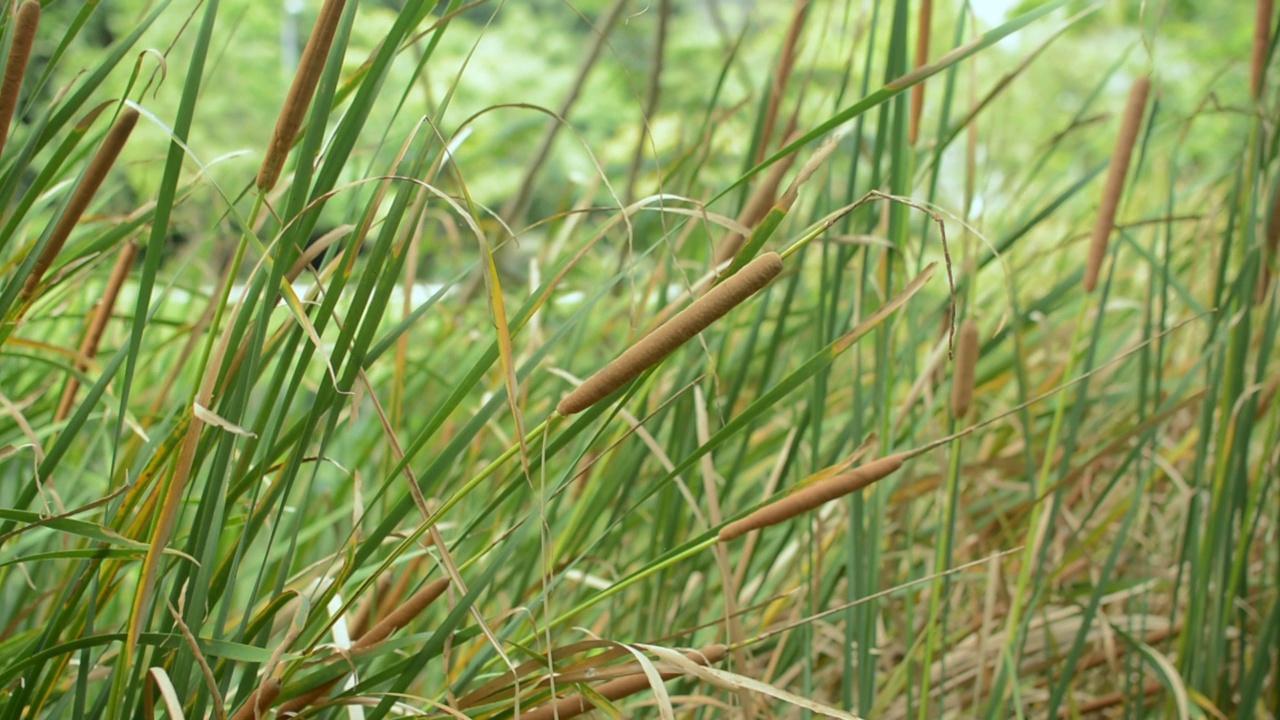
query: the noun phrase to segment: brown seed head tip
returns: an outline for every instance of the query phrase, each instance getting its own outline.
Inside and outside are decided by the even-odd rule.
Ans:
[[[978,358],[979,334],[976,322],[971,318],[965,320],[961,327],[958,343],[952,385],[952,415],[958,420],[964,418],[970,410],[975,380],[975,369]]]
[[[698,651],[708,664],[712,664],[716,663],[724,659],[728,652],[728,646],[723,644],[713,644],[703,647]]]

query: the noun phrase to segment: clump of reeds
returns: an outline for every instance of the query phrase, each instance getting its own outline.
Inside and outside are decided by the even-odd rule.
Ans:
[[[976,322],[970,317],[963,322],[959,333],[952,385],[951,405],[953,418],[960,421],[967,415],[970,409],[975,381],[975,371],[978,358],[979,334]]]
[[[266,680],[248,696],[245,702],[233,716],[230,720],[257,720],[261,718],[265,718],[270,708],[280,693],[282,688],[281,682],[278,678],[272,677]]]
[[[428,583],[380,620],[366,632],[353,639],[350,652],[357,653],[369,649],[409,623],[427,607],[444,593],[450,582],[446,577]],[[340,680],[335,679],[302,695],[295,697],[280,706],[278,717],[288,717],[297,714],[327,695]]]
[[[19,6],[16,15],[13,38],[0,89],[0,152],[3,151],[12,119],[16,109],[24,76],[32,50],[41,14],[41,4],[36,0],[27,0]]]
[[[1256,100],[1262,97],[1263,84],[1267,54],[1269,48],[1271,23],[1273,12],[1273,0],[1256,0],[1255,30],[1252,49],[1251,76],[1251,85],[1252,97]]]
[[[520,714],[521,720],[567,720],[590,711],[596,707],[593,701],[584,695],[574,694],[547,705]],[[593,688],[595,694],[609,701],[618,700],[650,688],[650,682],[647,675],[639,671],[635,674],[622,677],[602,684]],[[686,658],[699,665],[706,665],[718,662],[726,656],[728,650],[727,646],[718,644],[705,647],[697,652],[684,654]],[[664,672],[660,674],[663,680],[669,680],[683,675],[678,672]]]
[[[862,489],[886,477],[901,468],[909,453],[899,453],[875,460],[854,469],[814,483],[767,505],[721,529],[718,536],[721,542],[730,541],[747,533],[782,523],[828,502]]]
[[[256,186],[263,193],[274,188],[279,179],[285,161],[304,119],[323,71],[346,0],[326,0],[322,8],[300,59],[299,64],[256,179]]]
[[[72,193],[69,202],[25,282],[20,297],[24,301],[33,295],[44,275],[57,257],[73,229],[106,177],[136,124],[139,116],[138,111],[132,108],[124,108],[91,161],[83,177]]]
[[[1150,76],[1142,76],[1137,79],[1131,88],[1119,135],[1115,145],[1099,212],[1092,236],[1084,284],[1085,291],[1091,293],[1096,287],[1102,264],[1106,256],[1109,238],[1114,227],[1116,214],[1122,194],[1132,153],[1141,125],[1150,88]]]
[[[597,403],[657,363],[769,283],[782,269],[782,258],[774,251],[761,255],[640,340],[562,399],[557,406],[558,413],[565,416],[579,412]]]

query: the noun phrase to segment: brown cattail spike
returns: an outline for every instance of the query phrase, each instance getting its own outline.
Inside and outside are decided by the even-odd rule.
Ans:
[[[766,285],[782,271],[782,261],[778,253],[768,252],[757,258],[640,340],[562,399],[556,408],[560,415],[566,416],[579,412],[600,401],[657,363]]]
[[[979,334],[976,322],[972,318],[964,320],[960,330],[952,380],[952,415],[957,420],[961,420],[968,414],[971,404],[975,380],[975,370],[978,357]]]
[[[718,537],[721,542],[730,541],[747,533],[784,522],[832,500],[862,489],[900,469],[908,455],[904,452],[872,461],[850,471],[812,484],[765,506],[745,517],[722,528]]]
[[[449,585],[449,579],[443,578],[427,584],[402,604],[387,615],[352,643],[351,652],[356,653],[370,648],[388,637],[398,629],[405,626],[435,600],[441,596]],[[292,717],[326,696],[340,680],[334,679],[302,695],[293,698],[281,705],[277,715],[282,718]]]
[[[24,301],[32,296],[44,275],[60,252],[71,232],[104,180],[137,122],[140,113],[132,108],[125,108],[109,131],[102,145],[91,161],[82,179],[73,192],[65,210],[59,219],[40,256],[23,286],[20,297]]]
[[[376,623],[376,624],[352,643],[352,651],[358,651],[369,648],[388,637],[398,629],[404,627],[427,607],[444,593],[450,582],[446,577],[427,584],[402,604]]]
[[[32,49],[41,14],[41,6],[37,0],[27,0],[18,7],[11,47],[0,90],[0,152],[2,152],[7,139],[8,131],[17,106],[21,87]]]
[[[594,703],[585,696],[576,694],[520,714],[521,720],[566,720],[583,714],[595,708]],[[602,697],[612,702],[652,687],[648,678],[642,671],[601,684],[593,689]],[[727,647],[723,645],[707,646],[697,653],[687,653],[685,657],[700,666],[718,662],[724,658],[727,653]],[[660,674],[664,680],[680,677],[683,673],[665,672]]]
[[[326,0],[306,45],[262,164],[256,179],[256,185],[260,191],[266,192],[274,188],[279,179],[284,163],[304,119],[323,71],[346,0]]]
[[[282,686],[279,679],[273,677],[267,679],[248,697],[246,701],[233,716],[231,720],[256,720],[265,719],[271,707],[281,692]]]
[[[917,69],[926,65],[928,61],[931,30],[932,0],[921,0],[918,17],[915,65]],[[913,146],[917,143],[918,139],[924,99],[925,83],[921,81],[912,87],[908,143]]]
[[[1096,287],[1102,264],[1106,256],[1109,238],[1114,226],[1116,213],[1122,193],[1132,153],[1142,121],[1150,88],[1150,80],[1147,75],[1137,79],[1131,88],[1120,132],[1115,146],[1097,219],[1092,236],[1084,284],[1085,291],[1091,293]]]
[[[1271,26],[1273,11],[1273,0],[1256,0],[1255,31],[1252,51],[1251,76],[1251,85],[1252,97],[1256,100],[1262,98],[1263,84],[1267,54],[1269,47]]]

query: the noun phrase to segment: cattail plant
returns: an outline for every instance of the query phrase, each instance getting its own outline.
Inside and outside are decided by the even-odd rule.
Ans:
[[[291,148],[309,107],[320,78],[335,35],[339,20],[345,5],[345,0],[326,0],[303,52],[293,81],[278,119],[264,159],[256,179],[256,188],[265,193],[274,188],[279,179],[286,158]]]
[[[1137,79],[1131,88],[1119,135],[1115,146],[1099,211],[1092,236],[1084,284],[1085,291],[1090,294],[1096,287],[1102,264],[1106,256],[1109,238],[1114,227],[1115,217],[1121,197],[1132,153],[1142,121],[1150,88],[1150,76],[1142,76]]]
[[[256,720],[266,717],[269,710],[283,688],[281,682],[278,678],[272,677],[266,680],[248,696],[245,702],[231,718],[231,720]]]
[[[33,295],[44,275],[52,264],[113,165],[138,120],[139,112],[132,108],[125,108],[120,114],[112,128],[108,132],[102,145],[92,159],[83,177],[72,193],[68,205],[56,224],[48,241],[25,282],[20,295],[20,302],[24,302]]]
[[[1273,0],[1256,0],[1255,30],[1252,49],[1251,76],[1251,85],[1252,97],[1256,100],[1260,99],[1262,95],[1266,61],[1270,40],[1270,33],[1273,10]]]
[[[120,291],[138,253],[139,249],[135,242],[128,241],[121,249],[102,297],[95,307],[86,333],[79,348],[79,355],[76,366],[81,373],[88,369],[87,361],[96,355],[104,332],[115,306]],[[55,423],[65,419],[69,413],[80,385],[77,377],[73,375],[69,377],[54,417]]]
[[[442,578],[427,584],[402,604],[394,609],[365,633],[353,640],[350,651],[356,653],[369,649],[409,623],[427,607],[444,593],[450,582],[448,578]],[[280,706],[278,717],[290,717],[299,713],[327,695],[340,680],[335,679],[302,695],[295,697]]]
[[[963,419],[970,410],[975,380],[975,370],[978,357],[979,335],[977,324],[972,318],[968,318],[962,324],[959,335],[952,382],[951,410],[953,418],[958,421]]]
[[[17,106],[21,87],[32,49],[41,14],[41,6],[38,0],[27,0],[19,6],[16,16],[13,38],[0,89],[0,154],[6,143],[9,128]]]
[[[796,153],[791,153],[778,161],[771,168],[763,181],[755,190],[741,210],[737,219],[740,224],[748,228],[753,227],[763,219],[776,200],[779,188],[783,177],[798,157]],[[716,248],[714,261],[717,268],[736,257],[747,239],[742,233],[733,232]]]
[[[875,460],[849,471],[814,483],[767,505],[741,519],[731,523],[720,530],[718,537],[721,542],[730,541],[747,533],[782,523],[837,498],[860,490],[886,477],[901,468],[909,454],[899,453]]]
[[[592,700],[583,695],[575,694],[561,699],[553,703],[520,713],[521,720],[567,720],[590,711],[596,707]],[[650,688],[650,681],[643,671],[601,684],[593,689],[595,693],[607,700],[612,701],[624,698]],[[693,653],[686,653],[684,657],[699,665],[706,665],[719,662],[726,656],[728,648],[724,645],[711,645]],[[678,672],[664,672],[660,674],[663,680],[669,680],[683,675]]]
[[[562,399],[556,408],[560,415],[566,416],[579,412],[597,403],[660,361],[732,309],[763,288],[782,271],[782,258],[774,251],[761,255],[640,340]]]
[[[915,60],[915,66],[917,70],[927,64],[932,22],[932,0],[922,0],[918,13],[917,42]],[[912,87],[910,112],[908,142],[913,146],[917,143],[925,93],[925,83],[921,81]]]

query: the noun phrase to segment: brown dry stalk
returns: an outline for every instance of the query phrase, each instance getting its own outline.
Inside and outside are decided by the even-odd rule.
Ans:
[[[579,412],[595,404],[664,358],[769,283],[782,269],[782,260],[776,252],[766,252],[637,342],[563,398],[557,406],[559,414],[566,416]]]
[[[1150,88],[1150,77],[1145,75],[1138,78],[1131,88],[1119,135],[1114,150],[1097,220],[1093,231],[1084,283],[1085,292],[1091,293],[1096,287],[1102,264],[1107,253],[1109,237],[1114,227],[1116,214],[1123,190],[1132,152],[1142,121]]]
[[[1262,95],[1266,58],[1270,40],[1270,30],[1273,13],[1273,0],[1257,0],[1256,6],[1255,29],[1252,52],[1251,79],[1252,96],[1255,100],[1260,99]]]
[[[16,109],[23,80],[33,46],[41,14],[41,4],[36,0],[27,0],[19,6],[16,16],[13,39],[0,90],[0,153],[5,145],[12,118]]]
[[[138,110],[126,107],[120,114],[116,122],[108,132],[101,146],[92,159],[83,177],[72,193],[68,205],[55,226],[49,239],[25,283],[20,294],[20,302],[24,302],[34,294],[41,280],[61,250],[70,234],[99,188],[118,156],[139,118]]]
[[[909,453],[899,453],[872,461],[850,471],[812,484],[763,507],[744,518],[729,524],[720,530],[718,539],[722,542],[730,541],[747,533],[784,522],[832,500],[862,489],[900,469]]]
[[[964,321],[961,327],[959,336],[952,382],[952,416],[957,420],[961,420],[968,414],[971,404],[975,380],[975,369],[978,358],[979,340],[979,332],[975,321],[970,317]]]
[[[591,700],[582,695],[576,694],[520,714],[521,720],[567,720],[590,711],[596,707]],[[593,689],[601,696],[610,701],[618,700],[642,691],[651,687],[648,676],[641,672],[601,684]],[[700,666],[718,662],[724,658],[727,653],[727,645],[712,645],[693,653],[686,653],[685,657]],[[681,672],[664,672],[660,674],[663,680],[668,680],[683,676]]]
[[[915,62],[916,68],[923,67],[928,64],[928,54],[931,31],[932,0],[921,0],[918,18],[917,37],[917,44]],[[920,82],[912,87],[909,127],[909,144],[914,146],[918,139],[924,98],[925,82]]]
[[[282,685],[279,679],[273,677],[266,680],[250,694],[246,701],[232,717],[231,720],[255,720],[266,717],[269,710],[281,691]]]
[[[87,331],[78,350],[81,358],[92,359],[96,354],[106,325],[110,318],[120,291],[138,253],[138,245],[130,240],[121,249],[101,300],[96,305]],[[54,422],[59,422],[67,417],[73,404],[76,393],[80,386],[78,378],[72,374],[68,380],[55,415]],[[82,372],[88,369],[84,362],[77,362],[77,369]]]
[[[306,45],[262,164],[256,179],[257,188],[264,193],[273,189],[278,181],[286,158],[291,148],[309,107],[329,53],[346,0],[326,0]]]

